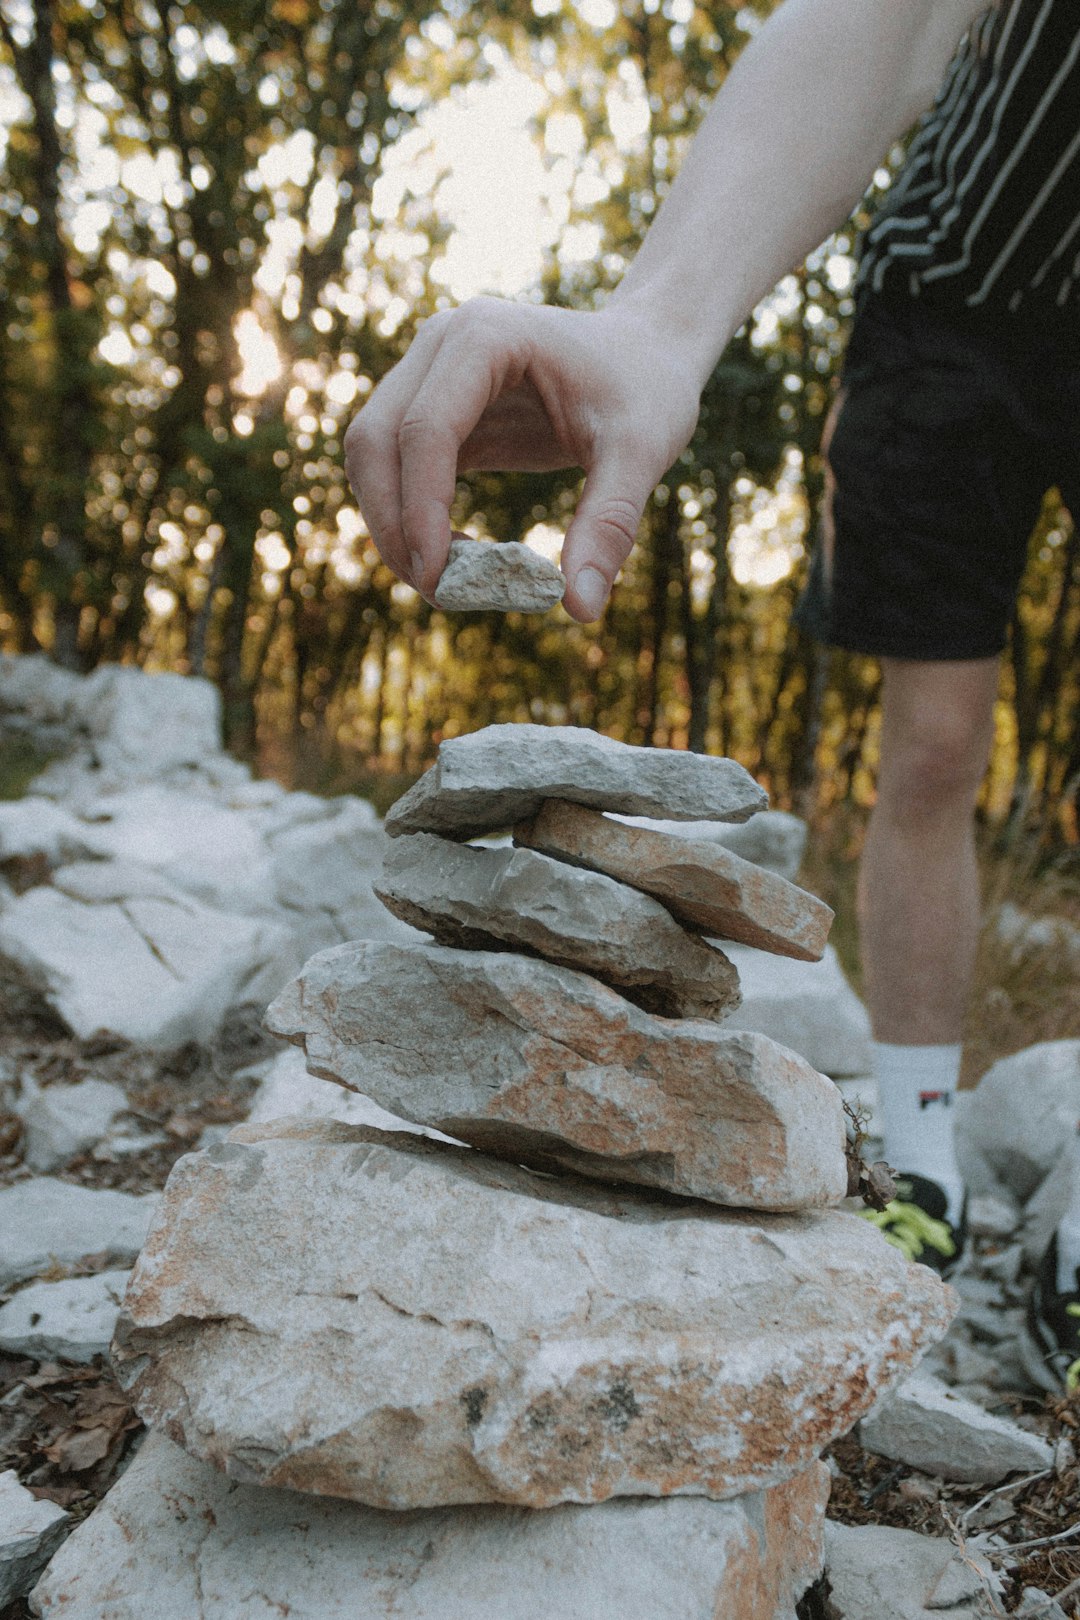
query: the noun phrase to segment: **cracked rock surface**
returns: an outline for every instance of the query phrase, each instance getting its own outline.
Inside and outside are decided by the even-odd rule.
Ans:
[[[387,1514],[351,1503],[299,1499],[295,1493],[238,1485],[154,1434],[94,1515],[74,1533],[33,1592],[34,1614],[48,1620],[238,1620],[239,1615],[288,1615],[295,1620],[536,1620],[541,1613],[562,1620],[790,1620],[796,1600],[819,1569],[827,1474],[819,1464],[785,1485],[727,1503],[697,1498],[619,1500],[594,1509],[566,1505],[541,1514],[508,1507]]]
[[[659,902],[601,873],[578,869],[530,849],[476,848],[424,833],[392,842],[374,891],[397,918],[432,934],[441,946],[497,950],[507,946],[536,953],[549,961],[592,974],[649,1010],[666,1017],[721,1018],[740,1004],[738,976],[725,955],[682,926]]]
[[[737,1032],[704,1020],[656,1019],[587,975],[507,952],[466,952],[425,944],[398,946],[360,941],[318,954],[272,1005],[265,1020],[272,1031],[304,1047],[311,1072],[366,1094],[391,1113],[430,1126],[501,1157],[753,1208],[790,1209],[839,1203],[846,1196],[845,1133],[840,1092],[795,1054],[756,1034]]]
[[[436,763],[394,804],[384,823],[389,835],[428,831],[464,839],[505,828],[532,815],[545,799],[557,798],[609,810],[683,820],[744,821],[767,805],[767,794],[736,761],[699,754],[626,745],[584,728],[512,723],[492,726],[441,742]]]
[[[803,1473],[830,1439],[845,1432],[946,1328],[955,1296],[927,1268],[911,1265],[869,1225],[842,1211],[763,1218],[531,1173],[466,1149],[315,1120],[240,1127],[227,1142],[178,1161],[130,1284],[113,1348],[114,1366],[143,1418],[238,1480],[402,1509],[483,1501],[539,1507],[639,1496],[739,1496]]]

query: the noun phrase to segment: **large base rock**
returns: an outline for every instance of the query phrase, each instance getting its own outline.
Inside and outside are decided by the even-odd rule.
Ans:
[[[112,1353],[118,1375],[145,1421],[239,1480],[403,1508],[486,1501],[536,1507],[625,1496],[738,1496],[800,1474],[945,1332],[956,1298],[928,1268],[909,1264],[871,1225],[845,1212],[759,1219],[653,1195],[614,1195],[585,1183],[539,1176],[469,1150],[322,1121],[239,1127],[229,1141],[178,1161],[130,1285]]]
[[[436,764],[393,806],[384,823],[390,835],[426,831],[467,838],[508,827],[532,815],[546,799],[554,798],[630,814],[659,814],[679,820],[700,819],[741,822],[766,806],[768,796],[736,761],[677,751],[629,746],[585,728],[503,723],[441,743]]]
[[[490,1152],[544,1168],[565,1167],[599,1179],[633,1182],[747,1208],[791,1209],[840,1203],[848,1189],[842,1104],[835,1087],[792,1053],[757,1035],[730,1032],[709,1022],[658,1020],[584,974],[505,952],[468,952],[427,945],[399,946],[361,941],[316,955],[270,1008],[266,1019],[273,1032],[304,1045],[311,1071],[362,1092],[396,1115],[432,1126]]]
[[[33,1613],[50,1620],[233,1620],[288,1615],[291,1620],[719,1620],[793,1620],[794,1604],[819,1572],[827,1475],[821,1464],[775,1490],[719,1504],[700,1498],[612,1502],[597,1508],[567,1506],[540,1513],[504,1507],[441,1509],[400,1515],[237,1485],[153,1435],[95,1513],[70,1538],[33,1592]]]

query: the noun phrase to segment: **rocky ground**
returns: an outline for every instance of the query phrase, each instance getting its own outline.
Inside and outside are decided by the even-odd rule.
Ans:
[[[323,802],[260,783],[218,751],[212,706],[196,682],[154,689],[132,671],[79,682],[24,661],[0,664],[0,711],[30,756],[47,747],[59,757],[22,797],[0,807],[0,1594],[0,1620],[28,1620],[34,1572],[102,1499],[136,1455],[145,1432],[113,1377],[106,1354],[118,1303],[153,1207],[177,1158],[219,1140],[239,1121],[310,1113],[383,1126],[393,1122],[373,1103],[306,1075],[302,1056],[265,1032],[261,1009],[313,951],[348,937],[415,938],[370,895],[383,847],[379,823],[359,800]],[[892,1398],[827,1452],[832,1485],[827,1575],[801,1602],[800,1620],[931,1620],[931,1615],[1080,1617],[1080,1396],[1047,1396],[1028,1375],[1020,1335],[1032,1267],[1056,1218],[1063,1120],[1080,1112],[1080,1040],[1045,1041],[997,1065],[960,1119],[968,1174],[975,1192],[972,1251],[955,1277],[961,1308],[946,1338]],[[867,1020],[831,953],[818,965],[772,958],[740,945],[741,1025],[775,1035],[833,1078],[872,1131],[874,1094],[865,1077]],[[752,857],[792,873],[799,862],[800,828],[760,816],[737,833],[763,841]],[[1001,928],[1012,949],[1046,948],[1023,920],[1007,914]]]

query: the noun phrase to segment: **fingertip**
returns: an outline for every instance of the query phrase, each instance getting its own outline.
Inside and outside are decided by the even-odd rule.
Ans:
[[[569,582],[563,605],[571,615],[580,622],[592,622],[600,618],[607,604],[611,587],[605,576],[594,566],[586,565],[581,567]]]

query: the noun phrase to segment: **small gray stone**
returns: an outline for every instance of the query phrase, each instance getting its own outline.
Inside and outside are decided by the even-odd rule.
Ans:
[[[518,542],[495,543],[466,538],[452,540],[448,560],[434,593],[435,606],[452,611],[518,611],[526,613],[544,613],[561,601],[566,587],[566,580],[560,569],[532,547]]]
[[[970,1564],[960,1559],[951,1540],[882,1525],[850,1526],[826,1520],[826,1572],[830,1585],[829,1600],[841,1620],[942,1620],[939,1593],[946,1593],[949,1620],[978,1620],[986,1611],[981,1599],[986,1590],[1001,1592],[1000,1578],[984,1555],[970,1552]]]
[[[0,1348],[8,1354],[41,1360],[59,1357],[82,1363],[91,1361],[95,1355],[106,1354],[113,1335],[123,1294],[130,1274],[128,1270],[112,1270],[91,1276],[29,1284],[0,1308]]]
[[[122,1089],[111,1083],[88,1079],[76,1085],[57,1085],[44,1089],[24,1080],[24,1092],[15,1109],[23,1123],[26,1141],[24,1160],[31,1169],[41,1172],[52,1170],[105,1137],[117,1115],[127,1109],[127,1098]]]
[[[93,1189],[43,1176],[0,1189],[0,1291],[43,1272],[53,1264],[70,1265],[90,1255],[102,1253],[117,1264],[132,1263],[141,1248],[153,1212],[158,1203],[158,1194],[134,1195],[107,1189]]]
[[[34,1612],[46,1620],[229,1620],[288,1615],[293,1620],[734,1620],[751,1620],[742,1603],[749,1588],[753,1594],[753,1620],[789,1620],[795,1602],[820,1569],[826,1473],[818,1464],[790,1484],[723,1503],[701,1497],[614,1501],[598,1506],[560,1506],[541,1513],[506,1506],[454,1508],[395,1513],[233,1482],[159,1435],[151,1435],[106,1498],[65,1544],[34,1591]]]
[[[384,825],[391,836],[424,831],[462,839],[504,829],[531,816],[545,799],[558,798],[600,809],[645,814],[660,812],[677,820],[744,821],[767,805],[767,795],[736,761],[688,752],[626,745],[585,728],[503,723],[440,743],[437,761],[391,809]]]
[[[1021,1212],[1015,1201],[1009,1198],[987,1194],[969,1196],[968,1215],[969,1229],[974,1237],[1001,1238],[1009,1237],[1019,1230],[1021,1223]]]
[[[482,849],[419,833],[392,843],[374,891],[397,918],[433,934],[439,945],[478,950],[518,947],[562,966],[590,973],[649,1011],[665,1017],[720,1018],[740,1004],[738,976],[725,955],[682,926],[660,902],[599,872],[580,869],[529,849]]]
[[[55,1503],[38,1499],[20,1483],[14,1469],[0,1473],[0,1607],[5,1606],[28,1591],[39,1573],[65,1536],[69,1515]]]
[[[1052,1465],[1053,1452],[1046,1441],[1004,1418],[995,1416],[930,1376],[918,1371],[893,1392],[860,1423],[860,1441],[866,1450],[897,1460],[947,1480],[993,1485],[1012,1472],[1034,1472]]]
[[[1069,1620],[1062,1607],[1051,1595],[1036,1587],[1025,1587],[1022,1592],[1021,1601],[1015,1612],[1017,1617],[1031,1617],[1031,1620]]]

